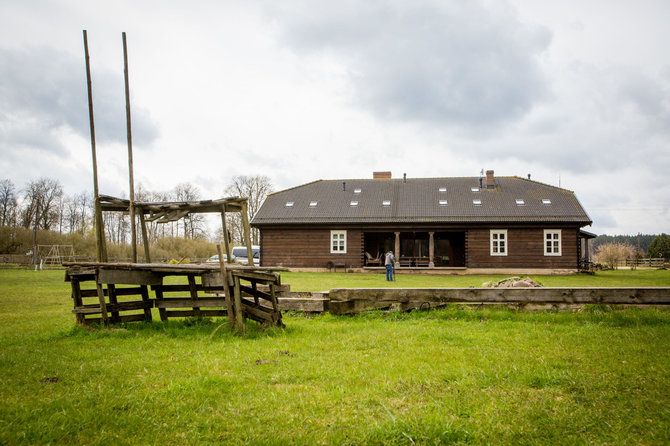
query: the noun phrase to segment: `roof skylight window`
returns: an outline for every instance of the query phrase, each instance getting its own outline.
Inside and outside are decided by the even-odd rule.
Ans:
[[[474,199],[473,201],[473,205],[477,206],[481,206],[482,204],[482,200],[480,199]]]
[[[525,205],[525,201],[522,199],[516,199],[515,201],[517,206],[523,206]]]
[[[391,205],[391,201],[389,200],[383,200],[382,203],[383,206],[386,207],[390,207]]]
[[[446,206],[448,205],[448,201],[446,200],[439,200],[439,205],[442,206]]]
[[[471,191],[474,192],[478,192],[481,190],[477,187],[471,187]]]
[[[358,206],[358,201],[351,201],[350,204],[350,206]]]
[[[309,204],[310,207],[316,207],[318,203],[317,201],[311,201]]]
[[[439,187],[439,192],[444,193],[447,191],[446,187]]]
[[[287,207],[293,207],[294,203],[295,202],[286,202],[285,205]]]
[[[360,188],[356,188],[355,190],[354,188],[354,194],[359,194],[361,193],[361,189]]]
[[[542,199],[542,204],[545,205],[551,205],[552,203],[550,199]]]

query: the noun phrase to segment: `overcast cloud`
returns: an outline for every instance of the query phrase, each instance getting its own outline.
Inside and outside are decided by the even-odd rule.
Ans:
[[[314,2],[310,1],[200,1],[189,5],[169,0],[157,4],[122,0],[111,2],[0,1],[0,179],[9,178],[19,186],[44,175],[59,179],[69,194],[92,188],[88,115],[81,29],[88,29],[102,193],[127,195],[127,160],[121,31],[128,35],[136,182],[150,190],[169,190],[182,181],[195,183],[207,197],[218,198],[233,175],[268,174],[278,190],[322,178],[370,178],[373,170],[392,170],[395,177],[477,176],[481,169],[494,169],[497,175],[519,175],[574,190],[594,222],[592,230],[598,233],[670,232],[670,181],[670,53],[669,4],[663,0],[538,2],[534,0]]]

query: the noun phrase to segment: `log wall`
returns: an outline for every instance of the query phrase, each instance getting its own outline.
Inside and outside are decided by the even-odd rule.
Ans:
[[[468,230],[466,238],[466,259],[468,268],[523,268],[578,269],[578,229],[574,228],[556,227],[547,226],[546,228],[513,228],[497,227],[492,229],[507,229],[507,244],[508,254],[504,256],[490,256],[490,228],[472,229]],[[561,256],[544,256],[544,229],[561,229]]]
[[[358,268],[362,267],[363,244],[362,233],[361,229],[347,229],[347,252],[342,254],[334,254],[330,252],[330,245],[331,229],[338,230],[343,228],[334,227],[322,229],[307,228],[293,229],[271,228],[263,229],[261,233],[261,260],[263,265],[294,267],[327,268],[329,261],[336,265],[346,265],[347,267]]]

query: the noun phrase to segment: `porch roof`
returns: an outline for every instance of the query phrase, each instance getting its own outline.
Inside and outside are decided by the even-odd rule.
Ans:
[[[517,177],[497,177],[493,188],[480,187],[479,177],[461,177],[457,178],[420,178],[373,180],[368,179],[320,180],[271,194],[253,219],[252,225],[257,226],[284,224],[330,224],[423,223],[574,223],[583,226],[592,224],[591,220],[572,191]]]

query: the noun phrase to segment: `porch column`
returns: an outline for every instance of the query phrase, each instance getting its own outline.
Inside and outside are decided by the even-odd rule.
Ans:
[[[400,232],[395,232],[395,245],[394,254],[396,261],[394,267],[395,268],[399,267],[400,246]]]
[[[435,267],[434,258],[434,232],[429,232],[429,268],[433,268]]]

